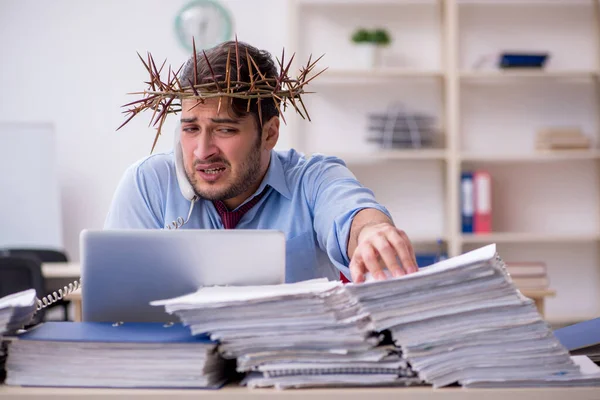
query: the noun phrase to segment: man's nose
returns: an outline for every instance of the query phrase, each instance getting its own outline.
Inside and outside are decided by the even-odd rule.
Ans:
[[[198,135],[196,145],[194,152],[195,158],[201,160],[207,160],[214,156],[218,154],[218,148],[215,143],[211,134],[209,133],[203,133]]]

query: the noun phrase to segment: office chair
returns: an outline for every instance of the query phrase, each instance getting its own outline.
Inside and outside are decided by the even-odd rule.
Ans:
[[[4,251],[5,255],[13,256],[17,257],[21,256],[28,257],[36,257],[41,263],[64,262],[68,262],[68,257],[64,252],[56,250],[48,249],[24,248],[9,248]],[[69,321],[69,309],[70,301],[68,300],[62,299],[47,307],[48,309],[61,306],[63,310],[64,321]],[[38,293],[38,297],[44,296],[47,293]]]
[[[37,297],[44,296],[45,287],[41,267],[41,262],[35,258],[21,256],[17,257],[7,256],[0,256],[0,297],[15,293],[32,288],[36,291]],[[45,313],[44,308],[36,313],[30,325],[34,325],[43,321]]]

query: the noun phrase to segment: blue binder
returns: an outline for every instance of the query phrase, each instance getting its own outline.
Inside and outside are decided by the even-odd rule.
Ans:
[[[474,204],[474,191],[473,172],[463,172],[461,175],[460,191],[461,199],[461,215],[462,233],[473,233]]]
[[[41,324],[30,330],[17,336],[19,340],[53,341],[68,342],[90,342],[113,343],[190,343],[217,344],[206,335],[193,336],[188,327],[181,324],[166,325],[162,323],[127,323],[119,324],[95,322],[64,322],[50,321]]]
[[[555,337],[571,352],[578,350],[600,345],[600,318],[590,320],[586,321],[555,330],[554,333]]]

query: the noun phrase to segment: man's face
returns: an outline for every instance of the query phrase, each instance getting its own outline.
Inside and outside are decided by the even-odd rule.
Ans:
[[[223,99],[221,108],[218,114],[218,99],[207,99],[205,103],[196,105],[196,100],[184,100],[182,105],[181,124],[181,143],[186,174],[196,193],[203,198],[210,200],[218,200],[239,199],[234,203],[241,203],[256,189],[262,177],[261,170],[261,136],[256,122],[253,116],[235,117],[228,110],[228,102]]]

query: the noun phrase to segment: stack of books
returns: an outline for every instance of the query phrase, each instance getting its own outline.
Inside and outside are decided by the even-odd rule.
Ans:
[[[13,334],[18,330],[24,328],[31,320],[36,311],[36,293],[34,289],[29,289],[0,298],[0,383],[4,381],[6,375],[5,366],[7,355],[7,345],[3,340],[3,335],[9,335]]]
[[[31,320],[36,311],[37,306],[35,301],[36,297],[36,293],[34,289],[31,289],[19,292],[0,298],[0,335],[8,333],[14,333],[16,330],[24,328]]]
[[[570,357],[569,352],[557,339],[538,313],[533,302],[523,296],[511,282],[503,262],[496,252],[494,244],[474,251],[442,261],[413,274],[383,281],[373,281],[360,285],[348,285],[347,290],[355,296],[370,315],[377,330],[389,330],[412,367],[422,379],[438,387],[458,383],[467,387],[538,386],[600,386],[600,374],[593,370],[591,374],[583,373],[578,363]]]
[[[536,148],[539,150],[572,150],[589,149],[591,145],[591,141],[590,138],[583,134],[579,128],[573,127],[558,127],[554,128],[539,129],[536,135]]]
[[[211,339],[220,341],[220,350],[224,357],[237,360],[237,372],[248,373],[244,381],[249,387],[271,387],[282,388],[328,386],[389,385],[405,385],[419,382],[399,350],[385,335],[375,332],[370,318],[339,281],[313,280],[292,284],[264,286],[228,287],[206,287],[190,295],[151,303],[157,306],[164,306],[167,312],[176,314],[184,324],[190,327],[193,334],[209,334]]]
[[[224,361],[217,353],[217,343],[204,336],[192,336],[188,329],[180,324],[166,325],[159,323],[126,323],[122,324],[83,322],[45,322],[23,333],[8,338],[8,356],[6,364],[6,384],[26,386],[178,388],[219,388],[226,380],[227,369]]]
[[[532,290],[547,290],[549,287],[549,277],[548,279],[546,264],[543,262],[507,262],[506,267],[507,271],[511,277],[512,281],[518,289],[523,291]]]

